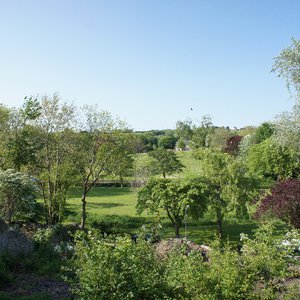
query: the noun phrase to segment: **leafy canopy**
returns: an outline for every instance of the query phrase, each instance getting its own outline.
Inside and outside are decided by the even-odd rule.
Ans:
[[[168,179],[159,179],[151,178],[144,187],[139,190],[138,195],[137,205],[136,207],[139,214],[146,210],[152,213],[162,210],[166,212],[175,229],[176,236],[179,237],[179,229],[182,225],[186,209],[189,205],[189,211],[194,218],[197,218],[202,216],[207,207],[206,197],[207,189],[207,184],[196,179],[185,179],[187,180],[179,179],[174,180]]]
[[[159,148],[149,152],[149,156],[155,159],[157,166],[158,171],[162,174],[165,179],[167,175],[172,175],[170,174],[181,172],[184,166],[182,164],[178,158],[175,152],[166,150],[166,149]]]
[[[279,77],[283,77],[286,81],[287,86],[290,92],[293,87],[296,92],[299,99],[300,93],[300,41],[293,38],[291,44],[286,48],[282,50],[279,56],[275,57],[272,71],[277,73]]]

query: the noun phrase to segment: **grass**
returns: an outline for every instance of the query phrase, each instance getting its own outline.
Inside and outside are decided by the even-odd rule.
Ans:
[[[183,176],[190,175],[199,175],[200,173],[199,165],[200,165],[199,161],[193,157],[193,151],[183,151],[181,152],[176,152],[177,155],[179,159],[184,166],[183,172],[182,174]]]
[[[193,241],[199,244],[209,244],[213,240],[217,238],[217,226],[214,224],[204,224],[194,225],[189,226],[188,224],[186,234],[188,239]],[[229,241],[229,242],[234,244],[238,244],[240,239],[240,233],[245,233],[252,237],[252,231],[258,226],[253,222],[247,222],[245,223],[240,223],[236,224],[228,223],[224,223],[223,230],[224,235],[224,239]],[[166,226],[162,233],[162,237],[165,238],[174,237],[174,231],[171,226]],[[181,236],[185,236],[185,230],[184,225],[181,229]]]
[[[124,187],[95,187],[89,193],[87,199],[87,224],[99,227],[105,231],[135,233],[140,229],[143,224],[153,221],[154,217],[145,213],[141,215],[137,215],[135,209],[137,197],[137,190],[132,188]],[[217,228],[214,222],[202,220],[200,222],[188,221],[187,234],[188,238],[198,243],[207,243],[216,237]],[[244,222],[228,221],[224,223],[223,231],[225,239],[234,244],[238,243],[240,238],[240,233],[247,233],[250,237],[257,224],[253,221]],[[74,222],[79,223],[80,219],[81,204],[80,193],[80,189],[73,189],[70,194],[66,207],[66,223]],[[192,150],[185,152],[177,152],[179,158],[185,167],[182,174],[179,176],[195,175],[199,174],[199,162],[193,156]],[[161,213],[163,226],[161,234],[163,238],[169,238],[174,236],[174,231],[170,222],[164,213]],[[180,235],[185,236],[185,230],[182,226]]]
[[[120,232],[135,233],[140,229],[143,224],[151,222],[154,217],[145,213],[140,216],[136,214],[135,208],[137,196],[137,190],[132,188],[122,187],[96,187],[88,194],[87,201],[87,220],[88,224],[100,227],[112,232]],[[216,226],[214,222],[202,220],[196,222],[190,220],[187,224],[187,237],[197,243],[207,243],[215,238],[216,234]],[[257,224],[253,221],[243,222],[232,222],[228,221],[224,223],[224,237],[234,244],[238,243],[241,232],[251,235]],[[80,189],[73,189],[70,194],[70,198],[67,202],[66,210],[67,210],[65,223],[79,222],[80,218],[81,203],[80,198]],[[162,213],[162,222],[163,226],[161,234],[163,238],[167,238],[174,237],[174,231],[172,226],[168,219]],[[184,225],[181,229],[181,236],[185,235]]]
[[[106,215],[129,215],[131,216],[135,215],[136,194],[136,190],[130,188],[124,187],[125,188],[117,187],[95,187],[88,193],[87,202],[87,214]],[[76,215],[80,213],[81,205],[81,197],[80,189],[73,189],[70,194],[69,199],[66,207],[67,211],[67,215],[70,214],[75,213]]]

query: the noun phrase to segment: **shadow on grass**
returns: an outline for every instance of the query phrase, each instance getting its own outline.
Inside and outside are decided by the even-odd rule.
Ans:
[[[214,224],[209,224],[205,225],[188,225],[186,233],[188,239],[193,241],[199,244],[206,244],[217,238],[217,226]],[[253,231],[258,225],[254,223],[246,223],[244,224],[224,224],[223,229],[223,240],[228,241],[233,244],[238,244],[240,240],[240,234],[243,233],[248,234],[251,238],[253,235]],[[174,237],[174,230],[170,223],[169,225],[166,224],[163,229],[163,233],[162,234],[163,238],[167,238]],[[183,225],[180,232],[181,237],[185,237],[185,229]]]
[[[81,214],[75,209],[74,208],[75,205],[73,205],[67,204],[65,208],[64,215],[64,219],[69,219],[73,221],[75,221],[73,220]]]
[[[90,227],[99,229],[103,232],[110,234],[132,233],[136,233],[144,224],[151,223],[152,219],[150,218],[129,216],[111,215],[104,215],[100,216],[96,215],[90,215],[90,216],[87,222]]]
[[[252,239],[254,235],[254,230],[258,227],[258,223],[254,222],[250,222],[246,223],[223,223],[223,240],[228,242],[233,245],[236,245],[240,243],[240,234],[242,233],[247,234]],[[197,225],[193,224],[194,225],[188,225],[186,233],[188,239],[193,241],[199,244],[208,244],[217,238],[217,226],[214,224],[201,224]],[[162,238],[166,239],[169,238],[174,238],[175,235],[174,230],[170,223],[165,223],[162,229]],[[275,236],[280,234],[285,228],[286,230],[286,225],[282,224],[276,224],[276,231],[274,234]],[[183,237],[185,236],[185,229],[183,225],[180,230],[180,236]]]
[[[106,209],[118,207],[123,206],[125,205],[122,203],[105,202],[103,203],[92,202],[88,202],[88,207],[94,209]]]
[[[125,195],[129,195],[135,192],[135,190],[131,188],[127,187],[95,187],[90,190],[90,191],[87,196],[88,197],[113,197]],[[69,198],[80,198],[81,196],[81,189],[79,188],[73,188],[69,193]]]

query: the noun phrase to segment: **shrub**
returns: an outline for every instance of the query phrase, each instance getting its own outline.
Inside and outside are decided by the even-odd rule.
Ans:
[[[102,216],[91,216],[89,223],[90,223],[92,228],[98,229],[104,234],[116,234],[123,233],[131,229],[139,229],[146,221],[146,219],[142,217],[134,217],[115,215],[106,215]]]
[[[229,244],[222,245],[218,240],[214,242],[208,256],[208,262],[202,262],[201,256],[196,252],[192,252],[186,256],[176,252],[171,253],[167,262],[167,276],[168,285],[183,299],[220,299],[224,300],[239,299],[278,299],[278,293],[284,291],[287,298],[290,292],[284,285],[284,280],[289,275],[289,250],[278,247],[278,239],[273,239],[274,229],[273,225],[264,225],[255,231],[255,239],[249,239],[246,235],[242,235],[242,239],[243,245],[240,253],[232,249]]]
[[[31,220],[35,217],[36,202],[35,195],[36,190],[29,176],[9,169],[10,170],[2,171],[0,173],[0,217],[4,220],[9,223],[20,220],[24,221]]]
[[[271,188],[271,193],[265,196],[262,200],[256,212],[256,217],[260,217],[264,215],[269,213],[290,224],[296,228],[300,228],[300,179],[288,179],[282,182],[278,182]]]
[[[223,244],[218,240],[213,243],[207,259],[204,261],[200,251],[187,251],[187,245],[184,241],[162,258],[158,258],[154,246],[141,239],[134,243],[130,237],[102,238],[100,232],[81,233],[77,236],[74,259],[76,275],[73,284],[75,294],[85,299],[188,299],[213,300],[218,299],[227,300],[278,299],[279,294],[286,299],[296,299],[299,294],[284,284],[285,279],[292,275],[290,268],[292,247],[281,247],[282,239],[274,238],[274,226],[269,224],[262,226],[256,230],[254,239],[250,239],[245,235],[241,236],[243,245],[240,252],[231,248],[229,244]],[[290,239],[294,240],[294,234]]]
[[[112,238],[113,239],[103,239],[100,233],[94,231],[86,236],[82,233],[76,238],[75,257],[77,284],[73,285],[75,293],[85,299],[164,299],[166,295],[164,283],[164,275],[162,262],[157,257],[154,248],[144,240],[138,240],[135,244],[129,236]]]

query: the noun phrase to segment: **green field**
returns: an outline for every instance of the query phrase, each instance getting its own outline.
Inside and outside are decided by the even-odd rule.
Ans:
[[[178,152],[176,153],[178,157],[184,166],[183,172],[182,174],[183,176],[190,175],[197,175],[200,173],[199,169],[199,165],[200,165],[199,161],[193,157],[193,152],[192,150],[190,151],[186,151]]]
[[[137,190],[132,188],[108,187],[96,187],[88,194],[87,201],[87,223],[91,224],[92,222],[107,223],[107,226],[113,226],[118,227],[119,231],[131,233],[135,233],[140,229],[143,224],[148,223],[155,219],[154,217],[145,213],[140,216],[136,214],[135,207]],[[192,240],[198,243],[204,243],[210,241],[215,238],[216,230],[216,225],[212,222],[205,220],[193,221],[188,219],[187,228],[187,237]],[[236,223],[230,222],[224,223],[224,237],[231,242],[237,243],[241,232],[251,234],[252,230],[256,227],[255,223],[250,221],[242,223]],[[79,222],[81,205],[79,189],[74,189],[70,195],[70,199],[67,201],[66,212],[66,223],[75,222]],[[163,238],[168,238],[174,236],[173,228],[167,218],[162,214],[161,220],[162,226],[162,230],[161,234]],[[181,230],[181,236],[185,235],[184,226]]]
[[[95,187],[89,193],[87,199],[87,225],[98,225],[106,230],[114,229],[114,232],[120,232],[135,233],[145,224],[153,222],[156,218],[152,215],[148,215],[146,212],[141,215],[137,215],[135,207],[137,199],[137,189],[126,187]],[[216,235],[216,226],[213,220],[208,217],[198,221],[188,220],[186,233],[188,238],[198,243],[205,243],[214,239]],[[255,221],[237,221],[231,219],[224,222],[223,231],[224,229],[224,238],[234,243],[238,243],[240,237],[240,233],[245,233],[251,235],[256,226]],[[80,189],[73,189],[68,198],[66,208],[66,223],[80,223],[81,197]],[[177,152],[178,156],[185,167],[180,176],[196,175],[199,174],[199,163],[193,156],[192,150],[187,152]],[[169,220],[162,211],[161,216],[162,229],[161,234],[163,238],[169,238],[174,236],[173,228]],[[185,236],[185,228],[181,227],[181,235]]]
[[[137,190],[125,187],[124,188],[116,187],[95,187],[88,193],[87,202],[88,202],[87,209],[87,214],[104,215],[110,215],[114,214],[119,215],[124,215],[135,216],[136,192]],[[67,203],[67,210],[73,212],[79,213],[81,208],[80,193],[80,189],[75,189],[71,191],[70,198]]]

